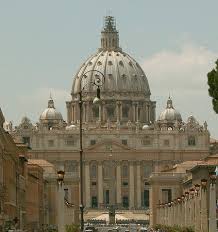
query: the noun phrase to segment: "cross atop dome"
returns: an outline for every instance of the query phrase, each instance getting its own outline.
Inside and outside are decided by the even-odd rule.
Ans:
[[[106,16],[105,18],[104,31],[117,31],[116,28],[115,20],[113,16]]]
[[[173,109],[174,107],[173,106],[171,97],[169,96],[168,100],[167,101],[167,107],[165,108],[169,109]]]
[[[54,102],[51,96],[51,93],[48,101],[48,108],[56,108],[54,106]]]
[[[115,20],[113,16],[106,16],[104,20],[104,27],[101,33],[101,49],[107,51],[116,51],[121,50],[119,47],[119,34],[116,28]]]

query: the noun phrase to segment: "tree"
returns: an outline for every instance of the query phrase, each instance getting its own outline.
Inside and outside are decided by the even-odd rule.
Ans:
[[[214,63],[216,63],[216,68],[212,70],[212,71],[207,74],[209,89],[208,90],[209,94],[212,98],[212,102],[214,111],[218,114],[218,60]]]

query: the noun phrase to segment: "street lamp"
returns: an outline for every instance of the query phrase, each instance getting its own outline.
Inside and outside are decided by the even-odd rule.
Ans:
[[[216,172],[210,172],[209,175],[212,185],[214,185],[216,181]]]
[[[79,110],[80,116],[79,127],[80,147],[80,213],[81,211],[80,226],[82,232],[84,229],[84,211],[83,192],[83,150],[82,137],[83,139],[82,132],[82,122],[83,116],[82,118],[83,108],[83,100],[82,95],[83,91],[88,83],[82,87],[82,80],[87,77],[86,74],[90,72],[94,73],[92,74],[96,73],[96,75],[93,75],[93,81],[89,82],[89,84],[91,83],[92,85],[97,87],[97,91],[96,96],[93,101],[93,104],[99,103],[100,99],[100,87],[104,84],[105,78],[104,74],[101,72],[97,70],[89,70],[82,75],[80,81],[80,89],[78,95],[79,93]]]
[[[201,185],[203,190],[204,188],[204,192],[206,190],[207,186],[207,179],[201,179]]]
[[[62,186],[64,179],[65,172],[63,170],[59,170],[58,172],[57,170],[57,179],[58,185],[61,185]]]

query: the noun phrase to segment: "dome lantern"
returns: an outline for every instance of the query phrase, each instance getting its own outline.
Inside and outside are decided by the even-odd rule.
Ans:
[[[105,18],[104,27],[101,33],[101,49],[107,51],[113,51],[120,50],[119,45],[119,34],[117,30],[116,29],[115,21],[114,17],[110,16],[106,16]]]

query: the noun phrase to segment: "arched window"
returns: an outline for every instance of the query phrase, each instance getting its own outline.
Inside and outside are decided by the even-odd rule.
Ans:
[[[109,176],[109,165],[106,163],[105,163],[103,168],[103,172],[104,178],[108,178]]]
[[[148,164],[143,167],[144,171],[144,177],[147,177],[145,178],[149,177],[152,171],[152,166]]]
[[[94,164],[92,164],[91,167],[91,178],[96,178],[97,176],[97,166]]]
[[[128,178],[128,166],[127,165],[123,165],[122,168],[122,177],[124,178]]]
[[[94,118],[98,118],[99,116],[99,107],[94,107],[93,110],[93,116]]]
[[[109,119],[113,119],[114,117],[114,111],[115,111],[113,106],[108,106],[107,109],[107,115]]]
[[[128,118],[129,110],[129,108],[127,107],[122,107],[122,117],[127,118]]]

